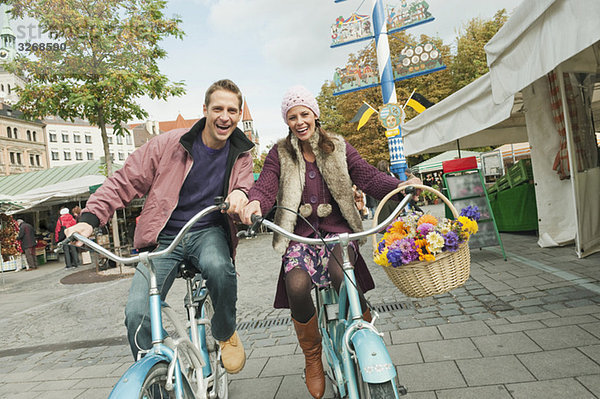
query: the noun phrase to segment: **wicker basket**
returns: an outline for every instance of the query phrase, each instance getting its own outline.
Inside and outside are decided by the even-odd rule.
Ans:
[[[445,293],[464,284],[469,277],[470,269],[470,255],[468,242],[464,242],[456,252],[444,252],[436,256],[436,260],[431,262],[421,261],[408,264],[397,268],[391,267],[384,267],[386,274],[401,292],[410,297],[421,298]],[[431,187],[413,184],[413,187],[435,193],[450,209],[456,219],[460,215],[451,202],[441,193]],[[380,211],[387,200],[404,188],[401,187],[389,193],[382,200],[376,210],[373,220],[374,227],[376,225]],[[377,237],[372,235],[374,252],[377,247]]]

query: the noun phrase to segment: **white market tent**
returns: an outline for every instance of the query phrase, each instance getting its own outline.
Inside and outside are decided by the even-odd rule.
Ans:
[[[460,151],[460,158],[459,155],[459,151],[455,150],[450,150],[440,154],[439,154],[410,168],[413,172],[422,173],[426,173],[434,171],[442,171],[442,163],[445,161],[461,158],[469,157],[473,156],[477,157],[478,162],[481,153],[472,151],[465,151],[467,150]]]
[[[485,47],[490,72],[427,110],[403,126],[404,146],[407,155],[445,150],[455,148],[458,140],[462,148],[529,141],[534,174],[540,236],[538,244],[542,246],[562,245],[574,241],[578,256],[585,256],[600,250],[600,171],[594,146],[588,146],[589,156],[594,158],[593,167],[581,169],[576,162],[581,149],[573,138],[573,122],[569,111],[564,72],[574,83],[575,90],[585,91],[581,73],[595,74],[596,81],[600,70],[600,31],[598,19],[600,12],[600,0],[524,0],[507,22]],[[554,119],[553,111],[564,114],[568,170],[572,171],[570,178],[561,180],[553,168],[553,163],[562,142]],[[579,105],[580,114],[591,114],[597,122],[600,111],[600,86],[597,82],[594,88],[586,92],[591,98],[591,106]],[[561,103],[551,109],[551,95],[547,75],[555,71]]]

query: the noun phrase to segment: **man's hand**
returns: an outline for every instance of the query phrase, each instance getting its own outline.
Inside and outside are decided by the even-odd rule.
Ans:
[[[254,214],[261,216],[260,202],[255,200],[250,202],[249,202],[243,209],[240,214],[241,222],[247,225],[252,225],[251,216]]]
[[[413,176],[415,175],[411,175],[411,176],[408,180],[404,181],[401,182],[398,187],[405,187],[410,186],[415,184],[419,185],[423,185],[423,183],[420,178]],[[418,201],[422,190],[421,189],[417,189],[414,194],[413,199],[416,201]]]
[[[89,237],[92,235],[93,231],[93,227],[89,224],[84,222],[80,222],[73,226],[66,229],[65,230],[65,235],[68,237],[74,233],[78,233],[84,236],[85,237]],[[77,246],[81,246],[84,244],[79,241],[78,241],[73,244]]]
[[[246,205],[248,203],[248,199],[245,193],[240,190],[234,190],[226,197],[225,201],[229,203],[229,207],[227,211],[228,214],[239,214]]]

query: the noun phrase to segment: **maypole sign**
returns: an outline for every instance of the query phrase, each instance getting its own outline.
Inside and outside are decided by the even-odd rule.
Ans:
[[[392,171],[404,179],[407,166],[403,148],[400,125],[403,121],[403,111],[397,102],[394,82],[407,79],[445,69],[438,50],[433,43],[427,42],[405,47],[397,57],[391,58],[388,40],[388,33],[398,32],[433,20],[433,16],[429,13],[427,1],[419,0],[408,4],[406,0],[400,0],[400,5],[384,7],[383,0],[373,0],[371,16],[353,13],[350,17],[346,18],[340,16],[331,27],[332,48],[361,41],[375,39],[377,59],[377,65],[360,59],[354,61],[343,68],[336,68],[333,78],[334,86],[334,95],[339,95],[376,86],[381,86],[384,106],[380,110],[379,118],[386,131],[390,156],[390,166]],[[333,0],[337,3],[347,0]]]

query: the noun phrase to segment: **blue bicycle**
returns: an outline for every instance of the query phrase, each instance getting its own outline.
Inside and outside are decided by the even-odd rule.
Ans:
[[[102,255],[118,263],[129,264],[143,263],[149,271],[150,316],[153,347],[127,370],[114,387],[109,398],[114,399],[128,399],[135,398],[144,399],[163,398],[182,399],[186,398],[211,399],[228,399],[228,375],[222,364],[219,344],[207,333],[213,313],[213,307],[204,280],[193,266],[179,265],[179,276],[186,280],[187,292],[184,302],[188,318],[187,325],[181,322],[173,309],[160,298],[155,271],[152,259],[171,253],[189,230],[198,220],[210,213],[227,209],[229,205],[219,198],[216,205],[205,208],[189,220],[166,249],[154,252],[143,252],[131,257],[120,257],[80,234],[75,233],[62,242],[80,241],[85,245]],[[176,332],[167,335],[163,327],[162,313],[167,316]]]
[[[254,236],[260,223],[271,230],[284,236],[293,241],[314,245],[333,244],[339,243],[342,250],[344,281],[341,285],[339,295],[333,287],[316,290],[318,319],[322,340],[322,345],[328,365],[326,375],[331,381],[336,397],[352,399],[389,399],[396,398],[407,393],[406,388],[399,384],[396,370],[381,335],[374,325],[379,315],[372,309],[373,318],[371,322],[363,320],[356,280],[353,266],[350,261],[348,250],[350,242],[378,233],[393,221],[395,217],[412,199],[414,190],[410,187],[406,189],[407,194],[392,213],[380,224],[360,233],[344,233],[334,237],[321,239],[301,237],[284,229],[270,221],[256,215],[252,217],[253,225],[242,234],[248,237]]]

